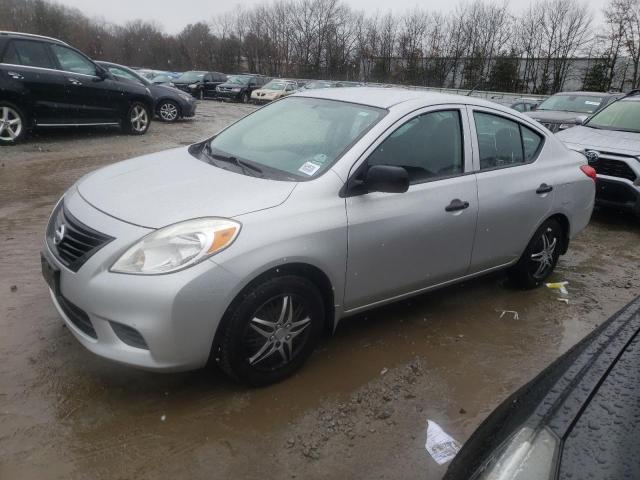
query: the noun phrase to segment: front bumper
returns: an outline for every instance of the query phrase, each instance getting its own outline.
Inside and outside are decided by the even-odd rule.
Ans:
[[[634,183],[628,180],[610,176],[598,175],[596,185],[596,205],[600,206],[617,208],[625,210],[640,216],[640,185],[634,185]]]
[[[181,106],[181,112],[183,117],[191,117],[195,116],[196,111],[198,103],[194,100],[189,102],[186,101],[182,101]]]
[[[65,206],[79,220],[97,230],[110,233],[115,239],[97,252],[75,273],[58,261],[45,242],[43,253],[50,263],[60,270],[60,298],[51,292],[53,302],[68,328],[82,345],[95,354],[114,361],[146,369],[166,371],[188,370],[202,367],[207,363],[218,324],[231,300],[234,288],[238,283],[237,278],[210,259],[192,267],[172,274],[148,276],[117,274],[109,271],[110,266],[129,246],[152,230],[122,222],[97,210],[85,202],[74,188],[65,197]],[[137,348],[127,343],[114,330],[115,323],[136,330],[142,337],[148,348]],[[95,338],[65,312],[61,302],[70,303],[86,315],[93,329]]]
[[[216,93],[216,98],[239,101],[242,97],[243,93],[242,91],[238,92],[225,91],[221,91],[217,90]]]

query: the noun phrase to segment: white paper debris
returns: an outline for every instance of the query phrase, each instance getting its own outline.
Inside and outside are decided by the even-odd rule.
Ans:
[[[503,318],[504,315],[508,313],[513,315],[513,319],[516,320],[520,319],[519,318],[519,315],[517,311],[509,310],[501,310],[501,313],[500,318]]]
[[[385,367],[381,370],[380,375],[384,375],[388,372],[388,368]]]
[[[442,465],[452,460],[461,448],[461,444],[451,437],[436,423],[428,419],[427,424],[427,436],[425,446],[426,450],[439,465]]]
[[[166,415],[162,415],[160,419],[161,419],[161,420],[163,423],[166,419]]]

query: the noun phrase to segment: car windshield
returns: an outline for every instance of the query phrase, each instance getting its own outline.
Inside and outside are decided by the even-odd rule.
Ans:
[[[381,119],[387,113],[384,109],[350,103],[323,99],[290,97],[259,110],[236,123],[216,136],[209,144],[212,157],[243,160],[259,167],[265,177],[297,181],[310,179],[318,176],[332,165],[347,148]]]
[[[558,111],[585,113],[592,113],[597,110],[605,98],[603,97],[588,95],[576,95],[556,94],[547,99],[538,106],[537,110]]]
[[[328,88],[332,87],[335,85],[331,82],[322,82],[318,81],[320,82],[311,82],[305,85],[304,88],[307,89],[311,89]]]
[[[282,90],[285,88],[286,84],[285,82],[277,81],[271,81],[263,87],[262,88],[266,90]]]
[[[640,102],[636,101],[618,101],[613,103],[592,117],[586,124],[586,126],[601,129],[635,132],[640,132]]]
[[[177,80],[179,82],[192,82],[197,81],[203,78],[205,74],[205,72],[201,72],[193,71],[191,72],[186,72],[181,75]]]
[[[249,83],[250,77],[242,76],[233,76],[229,77],[226,83],[242,85],[245,85]]]
[[[152,82],[156,83],[157,82],[170,82],[171,80],[169,76],[165,75],[156,75],[152,80]]]

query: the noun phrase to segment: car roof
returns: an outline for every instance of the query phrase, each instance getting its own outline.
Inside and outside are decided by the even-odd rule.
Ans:
[[[511,112],[511,110],[495,103],[474,97],[439,93],[421,90],[412,90],[395,87],[391,88],[378,87],[344,88],[338,88],[310,90],[297,93],[293,96],[300,96],[333,100],[355,103],[386,109],[410,101],[421,100],[424,105],[450,103],[459,103],[471,105],[485,106],[491,108]]]
[[[570,96],[574,95],[589,96],[594,96],[602,97],[620,95],[622,94],[618,93],[596,92],[588,91],[576,91],[572,92],[559,92],[553,95],[566,95]]]
[[[56,43],[63,45],[68,45],[67,43],[61,40],[51,37],[26,33],[9,31],[0,31],[0,37],[8,37],[30,39],[38,39],[50,41]]]

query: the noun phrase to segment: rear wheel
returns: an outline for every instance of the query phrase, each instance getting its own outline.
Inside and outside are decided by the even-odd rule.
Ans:
[[[161,120],[165,122],[175,122],[179,117],[180,112],[177,103],[171,100],[163,100],[160,104],[158,108],[158,114]]]
[[[149,110],[142,102],[134,102],[130,107],[127,115],[123,121],[123,129],[128,133],[134,135],[141,135],[146,133],[150,124],[150,117]]]
[[[26,118],[19,108],[11,104],[3,102],[0,102],[0,145],[9,145],[17,143],[25,137],[27,128],[26,123]]]
[[[244,294],[231,312],[221,343],[217,360],[224,371],[230,376],[242,382],[255,386],[263,386],[277,382],[293,374],[311,354],[321,333],[324,320],[324,309],[322,297],[315,285],[307,279],[296,276],[283,276],[271,279],[253,288]]]
[[[564,239],[564,233],[559,223],[553,219],[547,219],[538,229],[530,241],[524,253],[516,265],[510,269],[509,274],[512,281],[517,285],[523,288],[534,288],[542,284],[549,276],[553,272],[558,260]]]

